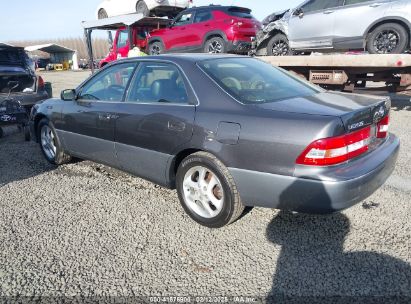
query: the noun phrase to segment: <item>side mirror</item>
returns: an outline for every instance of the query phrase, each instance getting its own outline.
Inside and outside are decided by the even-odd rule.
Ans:
[[[304,15],[304,12],[302,8],[299,8],[295,10],[293,15],[296,16],[300,17],[301,19]]]
[[[66,101],[70,101],[75,100],[76,96],[76,91],[73,89],[66,89],[68,90],[63,90],[61,93],[61,100]]]

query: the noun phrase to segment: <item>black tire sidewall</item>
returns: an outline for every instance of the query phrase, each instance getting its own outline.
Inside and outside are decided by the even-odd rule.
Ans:
[[[272,50],[275,42],[281,39],[286,41],[288,46],[288,55],[291,54],[288,38],[285,35],[281,34],[276,34],[270,39],[267,45],[267,55],[270,56],[274,56]]]
[[[218,41],[222,46],[222,50],[221,54],[226,53],[226,44],[223,38],[219,37],[213,37],[209,39],[208,39],[205,44],[204,47],[204,53],[209,53],[208,49],[209,49],[210,44],[214,41]]]
[[[186,212],[193,220],[202,225],[211,228],[220,228],[228,224],[234,211],[234,199],[233,194],[226,177],[219,167],[215,163],[212,159],[200,156],[190,156],[181,163],[178,169],[176,179],[176,186],[180,202]],[[202,166],[209,169],[216,174],[222,185],[224,193],[224,204],[222,210],[216,217],[209,219],[201,217],[192,211],[185,203],[183,185],[184,177],[188,170],[197,166]]]
[[[59,156],[62,153],[61,144],[56,132],[54,126],[50,121],[46,119],[42,119],[39,123],[38,125],[37,134],[37,138],[38,138],[41,150],[46,160],[52,164],[57,165],[59,164]],[[42,128],[46,125],[50,128],[53,133],[55,137],[56,151],[54,159],[50,159],[45,152],[43,146],[41,142],[41,132]]]
[[[138,13],[141,13],[145,16],[143,17],[148,17],[150,14],[150,12],[147,5],[144,0],[141,0],[136,3],[136,12]],[[138,9],[141,4],[142,11],[140,12],[138,10]]]
[[[398,54],[403,53],[407,50],[409,42],[409,35],[404,27],[398,24],[394,23],[387,23],[379,26],[371,32],[366,42],[367,50],[370,54],[379,54],[374,48],[374,41],[379,33],[384,30],[395,30],[400,36],[400,41],[396,48],[389,54]]]

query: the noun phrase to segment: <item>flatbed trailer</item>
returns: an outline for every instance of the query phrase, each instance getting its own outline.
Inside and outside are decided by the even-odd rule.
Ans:
[[[365,87],[367,81],[376,82],[385,82],[385,88],[390,92],[411,91],[411,55],[407,54],[403,54],[357,55],[335,54],[333,55],[288,56],[265,56],[257,57],[275,66],[279,66],[300,76],[316,84],[332,89],[339,89],[352,92],[357,87]]]

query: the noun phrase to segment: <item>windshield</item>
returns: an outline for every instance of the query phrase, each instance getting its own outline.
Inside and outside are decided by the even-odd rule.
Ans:
[[[310,84],[293,76],[286,72],[269,64],[253,58],[226,58],[224,59],[208,60],[198,63],[201,69],[215,81],[228,93],[242,103],[247,104],[255,104],[268,103],[291,98],[312,96],[322,91],[320,88]]]

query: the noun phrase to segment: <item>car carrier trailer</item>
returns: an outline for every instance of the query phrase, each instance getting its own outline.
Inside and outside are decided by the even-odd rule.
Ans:
[[[89,21],[83,21],[82,24],[86,41],[89,59],[90,66],[93,74],[95,70],[94,63],[94,57],[92,41],[92,32],[96,30],[111,31],[116,31],[122,28],[126,28],[128,32],[129,47],[131,51],[135,47],[131,28],[136,27],[149,27],[149,26],[158,28],[163,27],[169,24],[170,20],[164,18],[154,17],[146,17],[142,14],[137,13],[122,15],[109,18]]]
[[[355,87],[365,87],[366,81],[377,82],[385,82],[385,88],[392,92],[411,91],[411,55],[407,54],[352,55],[343,54],[333,55],[327,55],[296,56],[263,56],[259,58],[275,66],[279,66],[304,78],[315,84],[331,89],[340,89],[352,92]]]

